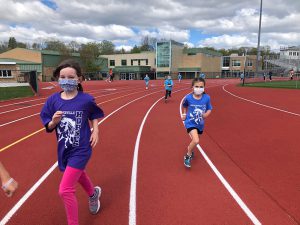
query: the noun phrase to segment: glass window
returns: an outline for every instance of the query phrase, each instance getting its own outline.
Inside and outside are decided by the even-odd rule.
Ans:
[[[121,65],[123,66],[127,66],[127,60],[121,60]]]
[[[110,60],[110,66],[115,66],[115,60]]]
[[[162,43],[157,43],[157,67],[170,67],[170,62],[171,58],[170,51],[171,45],[170,47],[170,42],[160,42]]]
[[[4,78],[5,77],[12,77],[12,75],[11,70],[0,70],[0,77]]]
[[[251,60],[247,60],[247,65],[248,67],[252,67],[253,65],[253,61]]]
[[[229,67],[230,65],[230,57],[223,57],[223,67]]]
[[[148,59],[146,59],[146,65],[148,65]]]
[[[235,67],[241,66],[240,60],[232,60],[232,66]]]

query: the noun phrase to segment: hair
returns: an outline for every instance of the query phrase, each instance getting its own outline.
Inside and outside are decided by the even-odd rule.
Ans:
[[[84,81],[84,77],[82,73],[81,72],[81,68],[78,62],[77,62],[72,59],[69,59],[62,61],[53,72],[53,77],[57,79],[59,78],[60,72],[62,69],[67,68],[73,68],[76,72],[76,73],[80,80]],[[82,87],[81,83],[78,83],[78,91],[83,91],[83,87]]]
[[[200,77],[198,78],[193,79],[192,84],[192,88],[196,82],[203,82],[205,87],[206,84],[205,79]]]

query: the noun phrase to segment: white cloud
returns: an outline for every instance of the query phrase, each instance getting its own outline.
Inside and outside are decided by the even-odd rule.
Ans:
[[[121,45],[114,47],[117,49],[115,50],[119,50],[123,49],[127,52],[132,51],[130,50],[134,47],[127,45]]]
[[[160,39],[173,39],[180,42],[188,42],[195,45],[200,41],[193,37],[191,30],[196,29],[208,37],[200,42],[201,46],[226,47],[230,48],[235,46],[250,45],[256,47],[259,15],[259,1],[247,0],[237,2],[233,0],[212,0],[208,1],[202,0],[154,0],[150,2],[145,0],[92,0],[85,2],[78,0],[52,0],[58,8],[52,9],[37,0],[0,0],[0,41],[7,41],[10,36],[15,36],[18,41],[29,42],[39,38],[45,39],[50,38],[56,38],[65,41],[75,40],[81,42],[108,40],[112,41],[117,45],[127,46],[129,42],[139,44],[142,37],[146,35]],[[289,45],[300,45],[299,37],[300,29],[300,1],[290,0],[263,1],[262,33],[262,44],[270,42],[272,46]]]

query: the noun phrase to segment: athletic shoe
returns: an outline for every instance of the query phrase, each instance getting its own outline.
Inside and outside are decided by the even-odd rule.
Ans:
[[[101,188],[98,186],[97,185],[94,189],[94,193],[92,197],[89,197],[89,209],[91,214],[97,214],[100,209],[100,201],[99,199],[101,195]]]
[[[191,166],[191,161],[192,157],[187,155],[185,155],[184,158],[184,165],[188,168],[192,167]]]

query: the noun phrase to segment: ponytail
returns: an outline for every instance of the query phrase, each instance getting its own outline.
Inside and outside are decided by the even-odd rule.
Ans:
[[[78,85],[77,90],[83,92],[83,88],[81,83],[78,83]]]

